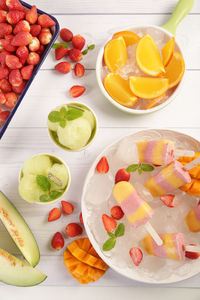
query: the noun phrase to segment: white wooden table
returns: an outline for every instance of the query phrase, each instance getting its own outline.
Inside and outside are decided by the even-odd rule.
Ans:
[[[30,0],[29,4],[36,4],[38,8],[53,14],[58,20],[61,27],[68,27],[76,34],[82,34],[86,39],[88,44],[95,43],[96,48],[85,57],[83,63],[86,68],[86,74],[80,81],[71,74],[65,75],[57,74],[53,69],[56,63],[53,50],[49,55],[35,79],[0,143],[0,188],[13,201],[25,218],[33,231],[39,244],[41,253],[41,260],[38,268],[48,275],[48,279],[39,287],[25,289],[9,287],[0,284],[0,299],[24,299],[28,296],[32,299],[36,297],[40,299],[45,298],[52,299],[65,296],[72,299],[83,298],[92,299],[95,294],[96,299],[107,299],[114,295],[117,300],[123,296],[131,299],[133,295],[142,299],[148,297],[164,297],[172,295],[177,299],[199,299],[199,290],[171,289],[163,290],[158,288],[151,293],[152,289],[147,285],[142,285],[122,277],[110,269],[105,276],[90,287],[79,288],[76,282],[65,269],[62,262],[62,252],[54,252],[50,250],[49,242],[54,232],[63,230],[68,222],[77,220],[79,215],[81,194],[84,178],[92,162],[105,146],[126,134],[147,128],[166,128],[186,133],[200,140],[200,120],[199,116],[200,104],[199,96],[200,60],[200,1],[196,0],[193,10],[180,26],[177,32],[177,37],[183,50],[187,68],[184,87],[176,100],[163,110],[156,113],[144,116],[133,116],[122,113],[107,102],[101,94],[96,83],[95,70],[95,62],[98,50],[103,42],[111,34],[123,27],[134,25],[151,24],[161,25],[167,20],[177,1],[172,0],[35,0]],[[65,198],[75,204],[75,213],[71,218],[65,217],[49,225],[46,221],[48,213],[53,206],[30,205],[20,198],[17,191],[17,183],[18,174],[24,160],[37,153],[54,153],[64,159],[71,169],[72,182],[68,193]],[[71,100],[68,91],[73,84],[82,84],[86,86],[87,92],[77,100],[92,107],[96,112],[99,123],[99,131],[95,141],[87,150],[75,153],[65,152],[52,143],[48,135],[46,124],[48,112],[56,106]],[[0,246],[15,254],[19,253],[2,226],[0,228]],[[200,275],[169,287],[199,288],[200,283]],[[129,288],[116,288],[110,289],[109,286],[129,286]],[[138,289],[132,288],[138,286]]]

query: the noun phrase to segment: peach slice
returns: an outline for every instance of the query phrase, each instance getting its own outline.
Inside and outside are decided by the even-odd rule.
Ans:
[[[122,105],[127,107],[131,107],[136,103],[138,99],[131,91],[129,85],[129,81],[122,78],[122,77],[115,73],[110,73],[106,75],[104,79],[104,86],[109,95],[117,102]]]
[[[168,80],[169,79],[163,78],[158,78],[142,77],[130,76],[129,79],[129,83],[131,91],[137,96],[141,98],[148,99],[152,99],[160,96],[167,91],[168,87],[169,87]]]
[[[140,39],[140,37],[135,33],[131,31],[122,31],[115,33],[113,36],[113,38],[118,38],[116,37],[122,36],[124,39],[127,47],[131,45],[136,44]]]
[[[175,46],[175,39],[173,36],[165,45],[162,49],[162,51],[163,63],[165,67],[167,66],[173,55]]]
[[[166,98],[166,93],[164,93],[158,97],[154,99],[150,102],[147,104],[145,108],[148,109],[152,108],[158,104],[165,96]]]
[[[169,88],[171,88],[175,86],[179,83],[183,76],[185,71],[185,65],[184,60],[181,54],[177,52],[174,52],[172,57],[169,63],[166,67],[165,70],[166,70],[165,77],[168,78],[169,82]]]
[[[121,66],[126,64],[127,58],[128,56],[127,51],[126,44],[123,37],[121,36],[118,37],[109,41],[106,45],[104,51],[104,61],[109,70],[109,71],[114,72]]]
[[[163,63],[161,58],[160,53],[152,37],[148,34],[146,34],[140,39],[136,48],[136,61],[140,69],[145,73],[151,76],[157,76],[162,73],[165,73],[165,71]]]

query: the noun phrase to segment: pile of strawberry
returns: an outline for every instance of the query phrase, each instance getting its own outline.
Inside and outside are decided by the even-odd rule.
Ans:
[[[48,221],[49,222],[51,222],[57,220],[61,217],[62,213],[62,212],[66,215],[70,215],[73,213],[74,209],[74,207],[72,203],[65,201],[61,201],[62,209],[62,210],[59,208],[54,208],[49,212]],[[66,227],[65,232],[68,237],[74,237],[82,234],[82,227],[77,223],[69,223]],[[51,243],[52,248],[59,250],[63,248],[64,246],[64,239],[63,235],[59,232],[56,232],[53,237]],[[83,222],[82,213],[80,213],[79,218],[80,223],[83,225]]]
[[[49,44],[52,38],[52,35],[50,27],[55,25],[55,23],[47,14],[38,15],[36,6],[34,6],[30,9],[25,8],[18,0],[0,0],[0,125],[2,125],[7,119],[10,113],[10,111],[15,105],[18,100],[19,95],[23,92],[27,82],[31,76],[34,68],[39,62],[41,56],[45,50],[45,46]]]
[[[83,77],[83,76],[85,72],[85,67],[78,61],[82,60],[83,56],[87,54],[89,50],[93,50],[96,46],[93,44],[89,46],[83,51],[81,50],[84,48],[86,41],[84,37],[79,34],[77,35],[73,35],[73,34],[69,29],[65,28],[64,28],[60,30],[60,38],[61,38],[63,42],[59,43],[55,43],[52,48],[55,48],[55,56],[56,60],[59,60],[65,57],[70,59],[70,63],[69,61],[64,61],[57,64],[56,63],[55,70],[56,70],[60,73],[65,74],[69,73],[72,69],[72,65],[71,62],[75,63],[74,69],[74,73],[76,77]],[[69,91],[69,94],[74,98],[81,96],[85,91],[87,89],[83,86],[79,85],[74,85],[76,86],[71,87]],[[69,42],[71,45],[71,49],[69,49]]]

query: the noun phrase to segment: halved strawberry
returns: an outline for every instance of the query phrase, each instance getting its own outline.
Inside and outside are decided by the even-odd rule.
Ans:
[[[61,210],[58,208],[54,208],[49,212],[48,221],[49,222],[51,222],[56,220],[60,218],[61,214]]]
[[[102,217],[103,224],[106,231],[108,232],[112,232],[116,229],[117,225],[117,222],[111,217],[105,214],[103,214]]]
[[[99,173],[104,174],[108,172],[109,170],[109,165],[106,157],[104,156],[103,156],[98,163],[96,167],[96,171]]]
[[[115,184],[121,181],[129,181],[130,177],[130,173],[129,172],[128,173],[126,169],[122,168],[123,169],[119,169],[116,174],[115,177]]]
[[[122,210],[120,206],[115,206],[111,208],[111,215],[114,219],[119,220],[124,216],[124,212]]]
[[[200,253],[196,252],[194,252],[186,251],[185,253],[185,257],[189,258],[190,259],[198,259],[200,255]],[[189,245],[193,246],[197,246],[194,244],[189,244]]]
[[[69,91],[69,94],[72,96],[70,97],[76,98],[80,96],[85,92],[86,88],[83,86],[76,85],[72,87],[71,87]]]
[[[176,199],[175,195],[169,194],[167,194],[162,196],[161,195],[160,199],[165,205],[169,207],[173,207],[177,206],[178,203],[177,198],[175,202],[175,197]]]
[[[67,54],[68,50],[68,48],[63,48],[65,47],[61,46],[55,49],[55,56],[56,60],[60,60],[62,58]]]
[[[139,248],[134,247],[130,249],[129,253],[135,265],[138,266],[141,262],[143,258],[143,254],[140,248]]]
[[[85,71],[85,69],[83,65],[79,63],[76,63],[74,68],[74,72],[76,77],[82,77],[84,75]]]
[[[56,232],[52,239],[51,244],[52,248],[57,249],[55,250],[59,250],[63,248],[64,246],[64,239],[61,233],[60,232]]]
[[[75,223],[69,223],[66,228],[66,234],[71,237],[74,237],[78,235],[81,235],[83,230],[82,229],[82,228],[79,224]]]
[[[82,214],[82,211],[79,216],[80,223],[83,225],[84,225]]]
[[[74,206],[70,203],[66,201],[61,201],[62,209],[64,213],[68,215],[72,214],[74,210]]]

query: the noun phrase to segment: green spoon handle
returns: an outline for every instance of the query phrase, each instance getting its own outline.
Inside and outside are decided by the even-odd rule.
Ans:
[[[177,27],[181,21],[191,10],[194,4],[194,0],[179,0],[170,18],[162,27],[174,35],[176,34],[176,31]]]

